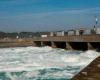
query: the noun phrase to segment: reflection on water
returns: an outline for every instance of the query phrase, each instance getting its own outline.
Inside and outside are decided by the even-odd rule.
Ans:
[[[61,49],[54,49],[50,47],[18,47],[16,48],[4,48],[0,49],[0,80],[69,80],[83,68],[87,65],[94,59],[98,56],[100,55],[98,52],[92,51],[91,50],[89,51],[84,52],[80,51],[73,51]]]

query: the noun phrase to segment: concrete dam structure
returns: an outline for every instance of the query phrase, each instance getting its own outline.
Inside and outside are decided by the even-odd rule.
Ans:
[[[100,80],[100,56],[98,57],[93,61],[85,68],[73,77],[71,80]]]
[[[62,36],[58,36],[44,37],[37,37],[33,39],[33,45],[36,46],[50,46],[54,48],[61,48],[71,50],[94,50],[92,49],[96,50],[94,49],[99,50],[100,50],[100,35],[94,34],[96,35],[74,35]]]

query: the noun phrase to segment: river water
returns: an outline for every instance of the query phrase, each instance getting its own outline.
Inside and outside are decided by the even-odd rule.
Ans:
[[[0,51],[0,80],[69,80],[76,74],[86,66],[97,57],[100,55],[100,53],[91,50],[83,52],[84,51],[75,51],[60,49],[54,49],[50,47],[17,47],[15,48],[1,48]]]

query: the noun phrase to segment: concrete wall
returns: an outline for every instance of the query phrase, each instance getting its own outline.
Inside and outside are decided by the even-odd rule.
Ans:
[[[100,80],[100,56],[98,57],[93,61],[85,68],[82,70],[71,79],[72,80]]]
[[[48,45],[55,48],[60,48],[69,49],[82,50],[95,49],[100,50],[100,35],[80,35],[82,36],[78,35],[76,36],[74,35],[70,36],[61,36],[51,37],[41,38],[37,38],[33,39],[33,42],[37,42],[35,43],[41,46],[42,46],[41,43],[42,41],[43,43],[43,45],[47,45],[48,47]]]
[[[56,41],[60,42],[58,41],[71,42],[100,42],[100,35],[80,35],[74,36],[76,35],[71,35],[69,36],[62,36],[58,37],[60,36],[53,37],[49,37],[41,38],[42,37],[33,38],[33,41]]]
[[[61,41],[63,42],[59,41],[61,42],[56,41],[58,42],[54,41],[43,41],[45,42],[41,41],[43,42],[39,41],[36,41],[35,44],[35,46],[50,46],[54,48],[61,48],[69,50],[83,50],[81,51],[90,50],[95,50],[93,49],[98,50],[100,50],[100,42],[67,42]]]

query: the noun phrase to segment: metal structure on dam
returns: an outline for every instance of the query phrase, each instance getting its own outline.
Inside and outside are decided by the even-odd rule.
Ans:
[[[50,46],[54,48],[62,48],[70,50],[72,49],[75,50],[84,50],[95,49],[99,50],[100,48],[100,35],[94,34],[96,35],[73,35],[63,36],[59,36],[45,37],[37,37],[33,39],[33,45],[36,46]]]

